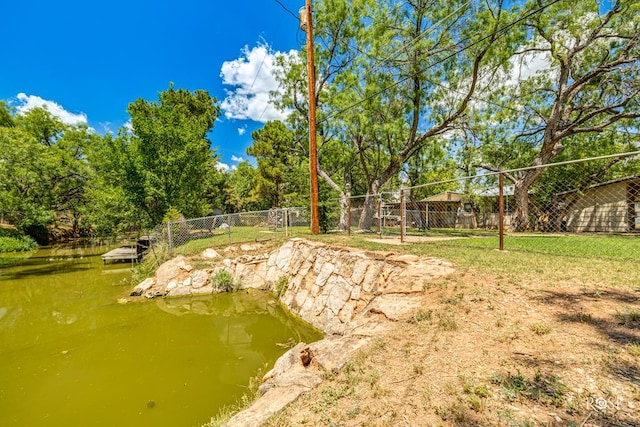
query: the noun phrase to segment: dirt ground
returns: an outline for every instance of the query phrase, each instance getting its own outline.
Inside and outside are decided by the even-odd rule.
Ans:
[[[528,426],[640,426],[640,289],[585,286],[574,280],[562,283],[508,281],[467,270],[432,284],[426,290],[429,302],[406,321],[394,323],[392,332],[377,338],[339,371],[327,373],[323,383],[271,418],[269,426]]]

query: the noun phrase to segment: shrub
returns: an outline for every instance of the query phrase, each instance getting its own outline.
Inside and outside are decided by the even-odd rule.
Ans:
[[[16,230],[0,228],[0,252],[19,252],[32,250],[37,248],[39,246],[34,239],[28,236],[21,234]]]
[[[212,281],[213,286],[220,291],[229,292],[235,289],[233,277],[229,272],[222,270],[224,271],[220,271],[213,276]]]
[[[286,291],[288,284],[288,278],[285,276],[280,276],[276,282],[275,285],[276,294],[278,297],[284,294]]]

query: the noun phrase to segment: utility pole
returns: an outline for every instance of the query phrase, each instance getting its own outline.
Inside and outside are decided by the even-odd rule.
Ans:
[[[311,199],[311,233],[315,235],[319,234],[318,201],[318,191],[317,168],[318,161],[317,156],[316,129],[316,105],[314,53],[313,44],[312,7],[312,0],[306,0],[306,6],[300,10],[300,25],[302,29],[306,31],[307,39],[307,57],[308,79],[308,91],[309,105],[308,109],[309,133],[309,151]]]

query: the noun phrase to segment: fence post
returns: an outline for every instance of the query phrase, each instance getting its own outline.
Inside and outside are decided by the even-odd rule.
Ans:
[[[381,238],[382,236],[382,226],[381,222],[382,222],[381,214],[382,194],[380,194],[378,199],[377,206],[378,226],[378,237]]]
[[[228,243],[230,246],[231,242],[231,215],[229,214],[227,214],[227,222],[228,228],[227,226],[228,236]]]
[[[169,222],[167,223],[168,231],[168,237],[169,255],[172,256],[173,256],[173,241],[171,229],[171,222]]]
[[[288,238],[289,236],[288,218],[288,209],[286,208],[283,209],[284,217],[285,236],[285,238]]]
[[[351,195],[349,190],[347,193],[347,235],[350,236],[351,234]]]
[[[404,190],[402,187],[400,190],[400,210],[399,214],[400,228],[400,242],[404,244],[405,224],[406,226],[405,219],[405,213],[404,194]]]
[[[503,186],[504,182],[503,173],[499,173],[499,250],[502,251],[504,250],[504,195]]]

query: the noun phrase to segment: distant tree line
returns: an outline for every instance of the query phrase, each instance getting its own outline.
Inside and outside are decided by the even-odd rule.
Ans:
[[[365,195],[359,226],[364,230],[372,227],[376,194],[383,189],[478,175],[481,171],[497,171],[638,149],[640,106],[640,5],[637,1],[557,0],[517,2],[445,0],[395,1],[357,0],[318,0],[314,9],[318,144],[321,205],[332,204],[343,225],[347,194]],[[139,99],[128,105],[132,128],[101,136],[82,125],[66,126],[42,108],[19,114],[0,103],[0,214],[5,221],[33,236],[77,236],[90,233],[107,234],[152,227],[168,217],[208,215],[216,209],[232,212],[308,204],[309,184],[306,55],[304,49],[298,57],[280,57],[277,68],[281,91],[273,93],[272,102],[291,112],[285,122],[269,122],[252,134],[253,142],[246,153],[256,159],[255,165],[244,161],[231,171],[222,172],[208,136],[221,112],[216,99],[204,91],[177,89],[171,85],[154,101]],[[514,231],[527,230],[530,216],[528,198],[532,188],[541,183],[579,178],[582,186],[595,179],[606,179],[616,174],[640,173],[635,165],[604,161],[551,173],[534,170],[505,176],[515,188]],[[413,191],[409,197],[421,198],[450,188],[448,184]]]

